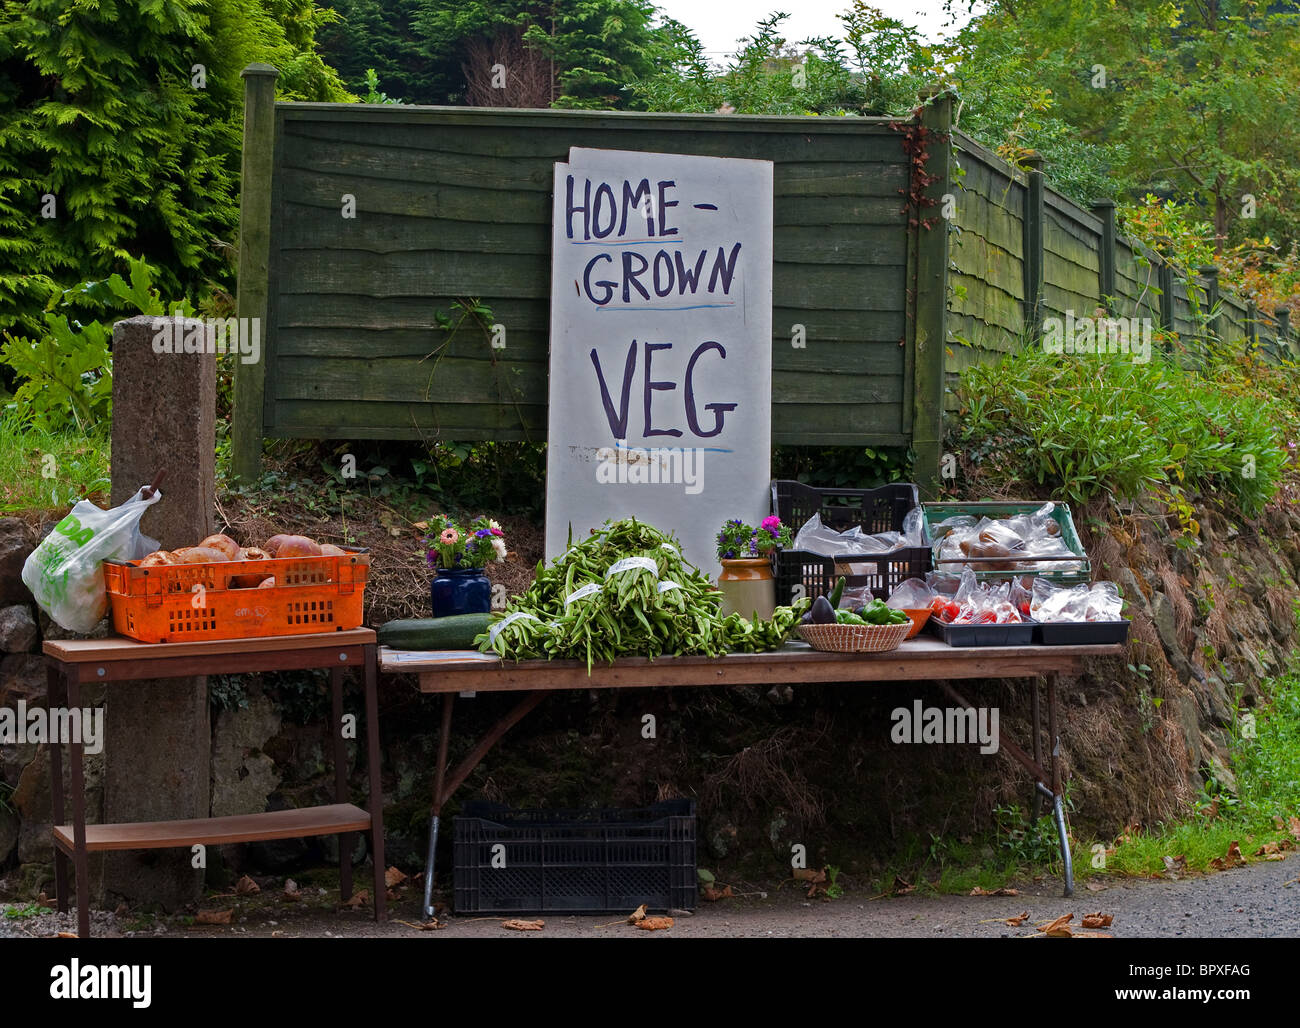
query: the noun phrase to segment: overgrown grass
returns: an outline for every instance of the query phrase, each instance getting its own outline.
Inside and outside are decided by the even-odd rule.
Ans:
[[[109,490],[109,443],[107,431],[82,434],[71,430],[53,431],[44,428],[18,425],[11,419],[0,420],[0,514],[36,510],[66,510],[76,499],[87,498],[106,507]]]
[[[1285,674],[1271,680],[1264,686],[1270,701],[1259,711],[1238,711],[1233,728],[1233,766],[1239,788],[1235,795],[1216,782],[1209,785],[1195,815],[1180,823],[1163,825],[1149,832],[1129,831],[1106,853],[1105,870],[1110,873],[1143,875],[1166,872],[1165,857],[1185,857],[1188,871],[1211,871],[1211,862],[1225,857],[1231,843],[1236,842],[1247,861],[1266,844],[1294,845],[1300,842],[1294,835],[1293,819],[1300,817],[1300,665],[1295,665]],[[1077,859],[1086,861],[1090,855],[1084,852]]]
[[[1293,390],[1278,386],[1280,374],[1239,349],[1217,350],[1202,370],[1188,370],[1153,347],[1149,363],[1138,363],[1128,355],[1051,354],[1038,345],[1027,345],[995,363],[972,366],[964,373],[959,390],[961,420],[956,439],[969,461],[999,480],[988,484],[1013,490],[1032,483],[1049,487],[1055,495],[1077,503],[1105,494],[1130,502],[1151,491],[1170,497],[1188,488],[1230,495],[1245,514],[1255,514],[1276,493],[1290,450],[1300,433],[1300,407]]]

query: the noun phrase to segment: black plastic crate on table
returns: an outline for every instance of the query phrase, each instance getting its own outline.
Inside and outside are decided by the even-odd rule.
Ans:
[[[626,913],[645,903],[649,910],[694,909],[697,900],[696,823],[694,800],[669,800],[646,808],[579,811],[517,810],[501,805],[478,802],[468,803],[454,820],[454,907],[457,913]]]
[[[868,586],[875,598],[886,599],[896,586],[908,578],[923,577],[932,569],[932,554],[929,546],[903,547],[884,554],[846,554],[828,557],[805,550],[779,550],[774,559],[777,604],[790,604],[802,596],[814,597],[829,593],[840,575],[846,575],[848,588]],[[795,534],[814,513],[819,515],[824,525],[841,532],[856,525],[869,534],[902,530],[906,514],[920,503],[917,487],[911,483],[896,483],[872,489],[818,488],[790,480],[773,480],[771,484],[772,509]],[[860,574],[850,575],[848,565],[862,566]]]

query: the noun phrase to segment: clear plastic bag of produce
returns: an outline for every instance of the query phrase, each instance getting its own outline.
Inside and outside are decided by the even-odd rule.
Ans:
[[[1082,584],[1066,588],[1040,578],[1033,583],[1031,606],[1031,614],[1037,621],[1050,622],[1117,621],[1122,619],[1123,601],[1115,584],[1111,582],[1098,582],[1090,586]]]
[[[935,534],[941,536],[936,544],[936,560],[941,566],[955,570],[967,567],[980,571],[1079,571],[1083,565],[1076,561],[1040,559],[1078,556],[1061,539],[1061,526],[1051,517],[1056,504],[1049,502],[1031,513],[996,519],[982,518],[978,521],[968,516],[954,516],[936,526]]]
[[[937,593],[925,581],[913,577],[902,582],[895,588],[886,601],[888,606],[902,610],[914,610],[931,608]]]
[[[121,506],[105,511],[86,500],[80,500],[26,559],[21,577],[42,610],[64,629],[81,634],[90,633],[105,615],[108,605],[102,569],[104,559],[135,560],[158,548],[158,542],[139,532],[139,521],[149,507],[162,497],[156,488],[148,499],[144,498],[146,486]]]

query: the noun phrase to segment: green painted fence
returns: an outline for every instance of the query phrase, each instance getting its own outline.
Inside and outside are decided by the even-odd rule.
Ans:
[[[778,444],[907,445],[914,433],[914,320],[908,317],[909,262],[917,260],[917,231],[910,231],[904,205],[910,177],[901,134],[888,119],[825,119],[284,103],[273,102],[271,69],[248,68],[239,314],[264,319],[264,362],[240,367],[236,388],[237,472],[253,470],[261,437],[545,439],[552,167],[576,146],[763,159],[774,161],[773,437]],[[483,326],[468,321],[454,336],[439,328],[435,313],[466,297],[482,301],[504,331],[504,349],[494,349]]]

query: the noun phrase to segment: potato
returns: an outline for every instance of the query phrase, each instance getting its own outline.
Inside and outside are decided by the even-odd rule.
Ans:
[[[255,547],[248,547],[240,550],[239,560],[259,560],[268,559],[272,556],[264,549]]]
[[[276,580],[274,575],[263,580],[258,587],[262,589],[273,588],[276,586]]]
[[[347,551],[337,545],[326,543],[320,546],[321,555],[347,556]]]
[[[159,550],[148,554],[141,559],[138,566],[143,567],[161,566],[174,564],[178,562],[170,551]]]
[[[266,541],[261,548],[272,556],[277,556],[277,552],[280,544],[292,537],[286,534],[277,534]]]
[[[285,536],[274,551],[276,558],[307,557],[321,555],[321,546],[311,539],[303,536]]]
[[[228,560],[227,555],[220,550],[207,547],[188,547],[173,551],[177,563],[186,564],[217,562],[224,562]]]
[[[234,540],[223,534],[215,534],[207,537],[198,544],[198,548],[209,548],[217,550],[226,555],[226,559],[231,561],[240,559],[240,547]]]

